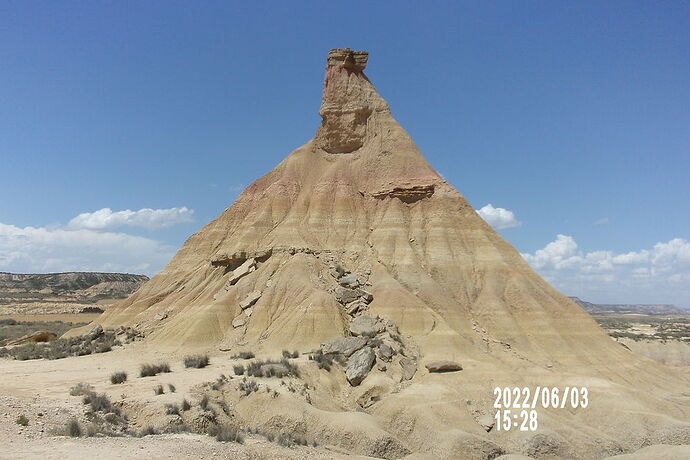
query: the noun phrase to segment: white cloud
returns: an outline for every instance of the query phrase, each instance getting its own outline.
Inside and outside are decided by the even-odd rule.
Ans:
[[[20,273],[33,272],[89,271],[124,272],[153,274],[161,269],[175,253],[175,248],[147,238],[129,235],[123,233],[101,232],[85,229],[52,229],[41,227],[20,227],[0,223],[0,270]]]
[[[127,210],[114,212],[109,208],[103,208],[91,213],[82,213],[70,220],[69,227],[75,229],[84,229],[97,230],[110,229],[123,226],[139,227],[154,230],[169,227],[179,223],[192,222],[192,216],[194,211],[185,207],[176,207],[167,209],[156,209],[144,208],[137,211]]]
[[[523,258],[542,276],[568,295],[574,295],[585,298],[591,296],[588,300],[615,303],[675,303],[686,306],[690,304],[690,242],[681,238],[676,238],[664,243],[656,243],[652,248],[618,254],[607,250],[585,252],[578,250],[578,245],[572,236],[558,234],[555,240],[532,254],[522,253]]]
[[[519,222],[512,211],[502,208],[495,208],[489,203],[476,212],[490,225],[497,230],[520,226],[522,222]]]
[[[609,218],[608,217],[604,217],[600,219],[599,219],[592,224],[592,225],[597,226],[606,224],[609,222]]]

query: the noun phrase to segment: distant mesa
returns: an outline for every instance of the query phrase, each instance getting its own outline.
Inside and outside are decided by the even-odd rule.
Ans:
[[[670,304],[597,304],[585,301],[577,297],[568,297],[588,312],[592,314],[633,314],[656,315],[690,316],[690,310]]]

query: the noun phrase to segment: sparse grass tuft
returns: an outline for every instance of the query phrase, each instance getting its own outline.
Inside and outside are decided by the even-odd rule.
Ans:
[[[320,369],[324,369],[329,372],[330,372],[334,360],[332,356],[322,354],[320,350],[318,352],[313,354],[309,356],[309,359],[315,361]]]
[[[212,425],[210,429],[208,430],[208,434],[215,437],[217,441],[222,442],[234,442],[242,444],[244,443],[244,436],[241,431],[237,430],[236,428],[225,425],[220,426],[216,425]]]
[[[176,391],[176,387],[172,384],[168,384],[168,388],[170,393],[175,393]]]
[[[227,383],[228,379],[224,374],[221,374],[216,381],[212,384],[211,385],[211,389],[216,391],[219,390]]]
[[[256,356],[253,352],[249,351],[247,352],[241,352],[237,354],[231,356],[231,359],[252,359]]]
[[[292,358],[298,358],[299,356],[299,352],[295,350],[296,351],[291,352],[287,350],[283,350],[282,353],[283,358],[289,359]]]
[[[187,411],[191,409],[191,404],[185,399],[183,399],[181,406],[182,411]]]
[[[150,435],[154,435],[158,434],[158,433],[153,426],[149,425],[140,431],[135,435],[138,437],[142,437]]]
[[[180,410],[178,405],[176,404],[166,404],[166,414],[169,415],[180,415]]]
[[[281,361],[271,360],[264,361],[260,360],[254,361],[249,364],[247,368],[247,375],[255,377],[275,377],[280,378],[290,376],[294,376],[299,377],[299,371],[297,366],[291,363],[286,359],[279,360]]]
[[[235,374],[238,375],[244,375],[245,371],[245,367],[242,365],[234,365],[233,368]]]
[[[249,380],[245,377],[238,386],[238,390],[246,396],[253,392],[258,391],[258,384],[252,379]]]
[[[24,426],[28,426],[29,422],[28,418],[24,415],[22,414],[16,419],[16,423],[19,425]]]
[[[121,412],[118,407],[113,406],[110,400],[106,394],[98,394],[91,391],[83,395],[82,401],[84,404],[88,404],[93,412],[101,412],[106,413],[111,412],[119,416]]]
[[[85,383],[78,383],[78,384],[72,387],[71,386],[70,392],[69,392],[71,396],[80,396],[84,395],[93,391],[93,386],[90,385]]]
[[[127,379],[127,373],[122,371],[119,371],[114,373],[110,375],[110,380],[112,384],[119,384],[124,383]]]
[[[73,418],[69,421],[67,423],[65,427],[65,434],[71,437],[80,437],[82,434],[82,430],[80,425],[77,420]]]
[[[158,386],[154,387],[154,394],[156,395],[160,395],[164,394],[164,390],[163,386],[159,384]]]
[[[196,354],[198,355],[189,355],[184,358],[184,364],[186,368],[203,368],[209,365],[210,361],[208,355]]]
[[[206,410],[208,409],[209,399],[208,395],[204,395],[200,401],[200,407],[203,409],[201,410]]]
[[[167,373],[171,372],[169,364],[165,363],[161,363],[157,364],[145,364],[141,366],[140,371],[140,377],[145,377],[158,375],[160,373]]]

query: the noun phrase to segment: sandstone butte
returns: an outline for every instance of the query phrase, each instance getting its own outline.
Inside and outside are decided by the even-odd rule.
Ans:
[[[587,313],[533,272],[516,250],[483,221],[468,202],[429,165],[365,74],[368,53],[335,48],[328,53],[320,114],[323,119],[313,138],[292,152],[269,173],[250,184],[230,207],[186,241],[168,265],[134,294],[110,308],[99,321],[104,327],[133,326],[146,333],[146,347],[183,353],[193,349],[250,350],[266,354],[295,349],[306,352],[331,339],[348,335],[353,317],[372,316],[370,327],[398,329],[409,350],[405,359],[387,349],[359,386],[348,385],[341,373],[325,373],[314,383],[328,394],[308,410],[300,407],[257,406],[256,415],[280,410],[276,416],[293,417],[317,431],[322,426],[337,426],[345,443],[355,429],[379,440],[379,451],[350,446],[351,451],[390,457],[418,451],[451,458],[490,458],[509,449],[537,456],[598,458],[650,444],[690,444],[688,378],[634,354],[609,338]],[[493,415],[493,387],[587,386],[590,395],[587,409],[539,409],[539,429],[536,433],[487,431],[487,416]],[[341,401],[377,401],[368,414],[340,413]],[[429,373],[423,365],[444,360],[462,364],[461,372]]]

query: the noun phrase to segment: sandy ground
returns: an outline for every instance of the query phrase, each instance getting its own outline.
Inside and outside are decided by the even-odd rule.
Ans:
[[[54,435],[51,431],[62,427],[72,416],[85,423],[84,410],[80,397],[69,396],[69,389],[77,383],[85,382],[94,386],[95,391],[107,393],[113,401],[124,399],[154,404],[179,403],[184,398],[194,402],[199,399],[191,388],[200,383],[215,380],[221,373],[232,374],[231,364],[238,362],[227,357],[215,357],[206,369],[185,369],[181,362],[163,354],[144,350],[141,343],[107,353],[49,361],[44,360],[18,361],[0,359],[0,374],[3,380],[0,392],[0,436],[1,441],[0,459],[29,458],[93,458],[95,452],[102,459],[143,457],[152,459],[175,458],[334,458],[342,458],[344,454],[329,446],[284,448],[260,436],[248,435],[243,446],[235,443],[220,443],[207,436],[194,434],[169,434],[134,438],[130,437],[72,438]],[[139,379],[138,370],[141,363],[163,361],[170,362],[172,373]],[[129,375],[128,382],[113,386],[108,380],[111,373],[117,370],[125,370]],[[155,396],[152,389],[159,383],[166,386],[166,394]],[[25,415],[29,420],[28,426],[22,427],[15,422],[19,415]],[[131,417],[130,422],[133,428],[140,429],[136,417]],[[167,392],[168,383],[175,384],[176,393]]]
[[[86,422],[81,398],[69,395],[70,388],[80,382],[91,384],[97,392],[106,392],[112,401],[123,400],[130,402],[163,406],[167,403],[180,403],[184,397],[195,405],[200,397],[195,387],[201,383],[215,380],[221,374],[232,375],[232,365],[239,362],[226,354],[212,355],[211,365],[203,369],[185,369],[178,357],[148,349],[143,342],[116,348],[108,353],[48,361],[43,360],[19,361],[0,359],[0,374],[3,378],[0,393],[0,458],[50,458],[91,459],[96,453],[101,459],[120,458],[236,458],[240,459],[367,458],[348,455],[339,448],[331,446],[284,448],[257,435],[247,435],[244,445],[232,443],[220,443],[207,436],[195,434],[167,434],[136,438],[130,437],[70,438],[55,435],[52,431],[61,428],[70,418],[75,417],[82,422]],[[652,446],[625,458],[689,458],[690,450],[688,446]],[[139,366],[144,362],[169,361],[172,373],[144,378],[138,377]],[[110,373],[123,370],[129,374],[128,382],[115,386],[109,382]],[[147,423],[130,416],[130,428],[141,429]],[[152,388],[159,384],[166,386],[166,394],[155,396]],[[22,427],[15,422],[19,415],[25,415],[29,420],[28,426]],[[176,392],[168,393],[167,384],[175,384]],[[410,459],[429,458],[415,453]]]

